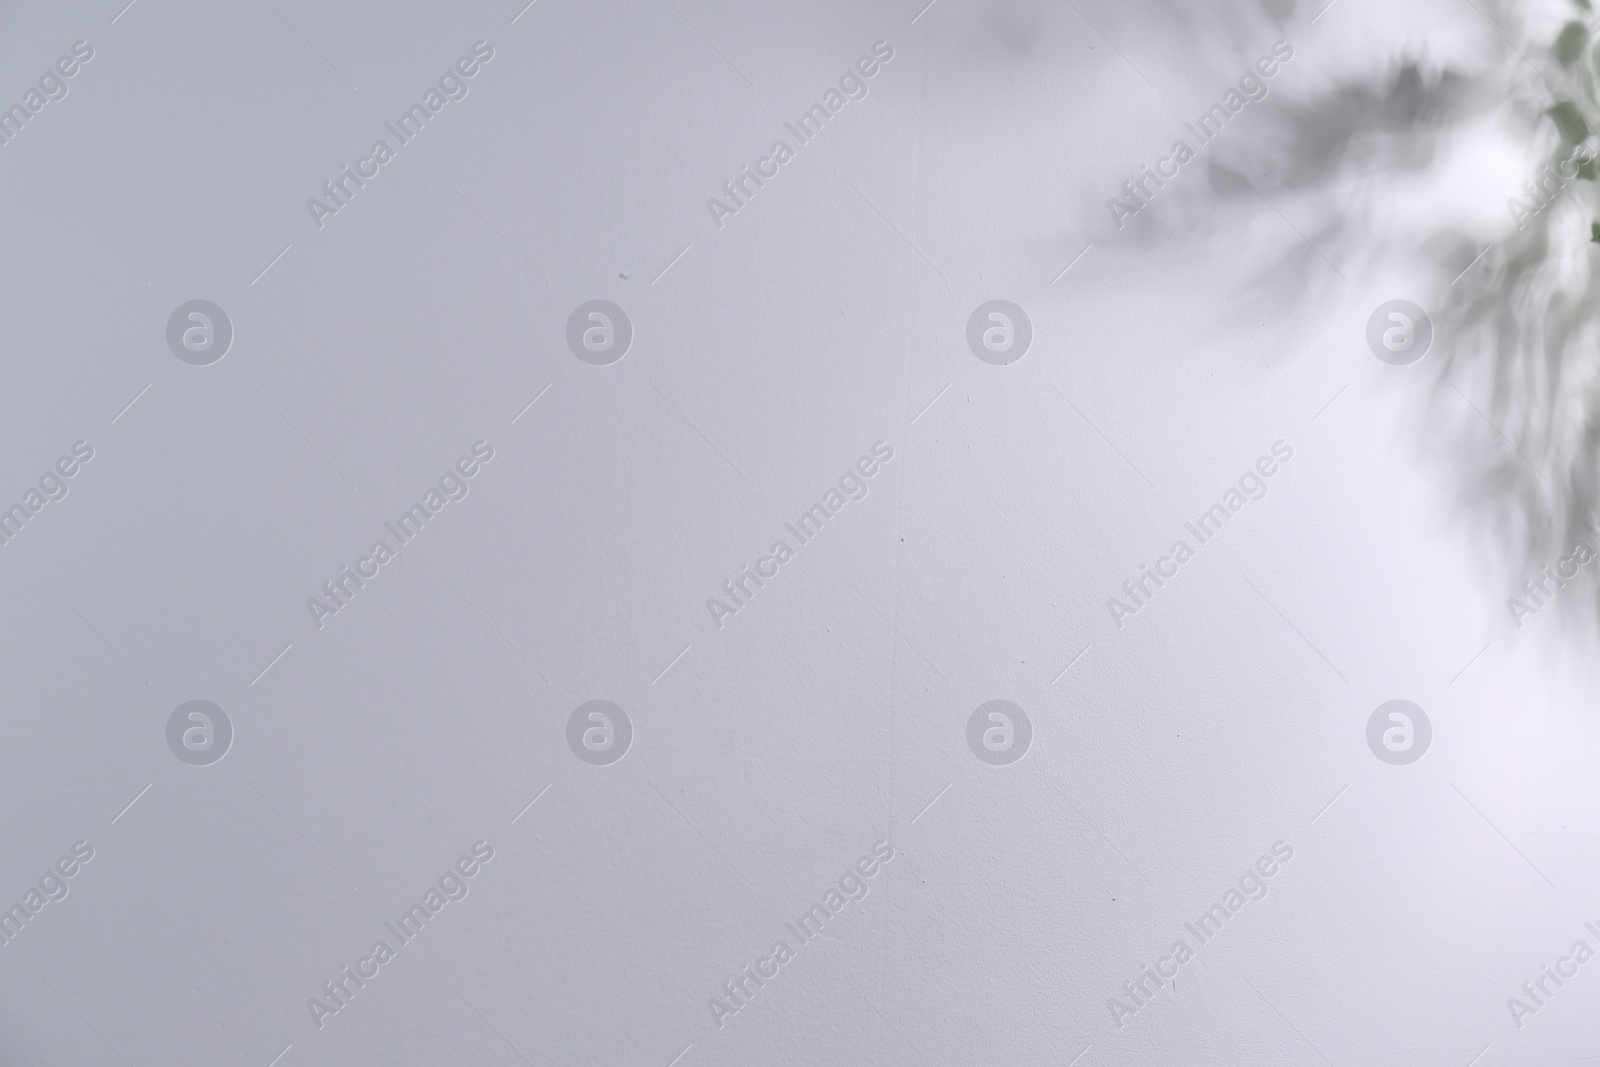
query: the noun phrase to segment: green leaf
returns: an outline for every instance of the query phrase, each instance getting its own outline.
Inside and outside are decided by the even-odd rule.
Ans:
[[[1547,113],[1552,119],[1566,144],[1575,145],[1583,141],[1589,134],[1588,127],[1578,107],[1568,100],[1551,107]]]
[[[1554,49],[1557,59],[1564,65],[1571,65],[1582,53],[1588,42],[1588,29],[1582,22],[1574,21],[1568,23],[1563,29],[1555,42]]]

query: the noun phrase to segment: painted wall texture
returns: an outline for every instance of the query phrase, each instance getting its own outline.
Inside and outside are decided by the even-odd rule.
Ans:
[[[1438,378],[1455,334],[1441,292],[1416,263],[1430,227],[1455,225],[1494,271],[1532,143],[1488,118],[1424,179],[1376,178],[1385,243],[1339,245],[1310,201],[1276,194],[1298,164],[1270,151],[1284,109],[1417,53],[1439,66],[1507,51],[1497,10],[1435,0],[1175,6],[1150,2],[567,0],[315,4],[300,0],[97,0],[0,12],[0,367],[0,1064],[19,1065],[635,1064],[1536,1065],[1600,1056],[1600,835],[1591,639],[1582,625],[1600,533],[1573,537],[1537,569],[1509,563],[1438,460],[1520,462],[1485,395]],[[1427,416],[1440,405],[1478,444],[1445,448]]]

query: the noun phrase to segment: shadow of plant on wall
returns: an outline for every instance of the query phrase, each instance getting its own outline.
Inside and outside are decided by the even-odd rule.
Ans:
[[[1406,263],[1432,315],[1438,340],[1422,371],[1430,384],[1422,437],[1447,473],[1462,516],[1492,540],[1512,575],[1535,575],[1570,554],[1579,540],[1600,549],[1600,290],[1595,275],[1600,249],[1600,195],[1594,158],[1600,152],[1599,21],[1587,0],[1492,4],[1474,0],[1494,54],[1475,65],[1440,66],[1423,54],[1406,55],[1378,74],[1335,81],[1303,98],[1272,97],[1253,133],[1218,145],[1208,164],[1204,208],[1146,228],[1141,243],[1169,244],[1242,231],[1255,219],[1296,220],[1272,266],[1250,280],[1249,301],[1302,310],[1364,271]],[[1528,161],[1526,179],[1488,232],[1481,218],[1416,223],[1395,217],[1396,190],[1436,181],[1469,141],[1508,136]],[[1569,617],[1600,621],[1600,601],[1591,582],[1587,598],[1569,593],[1559,599]]]

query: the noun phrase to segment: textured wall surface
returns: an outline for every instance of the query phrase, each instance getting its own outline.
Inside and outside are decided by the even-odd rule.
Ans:
[[[1296,309],[1240,299],[1281,247],[1318,249],[1291,209],[1201,241],[1159,237],[1204,207],[1214,151],[1190,126],[1218,102],[1241,144],[1264,107],[1400,43],[1447,51],[1486,32],[1472,5],[1348,0],[1196,35],[1150,4],[664,0],[321,4],[298,0],[10,4],[0,22],[0,295],[0,693],[0,1062],[8,1065],[751,1064],[1550,1064],[1600,1055],[1600,844],[1587,685],[1552,612],[1513,622],[1502,606],[1525,576],[1497,573],[1412,447],[1430,321],[1404,274],[1344,262]],[[1452,202],[1491,216],[1521,176],[1482,164]]]

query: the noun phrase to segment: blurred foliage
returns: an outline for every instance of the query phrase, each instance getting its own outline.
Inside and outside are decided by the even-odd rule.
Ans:
[[[1343,82],[1293,101],[1274,96],[1264,136],[1220,144],[1209,165],[1213,202],[1250,211],[1292,208],[1304,239],[1256,279],[1258,295],[1301,302],[1383,257],[1421,255],[1433,266],[1433,293],[1416,297],[1434,314],[1436,341],[1425,368],[1433,384],[1425,437],[1447,459],[1464,512],[1506,549],[1510,571],[1532,573],[1567,553],[1578,538],[1600,546],[1600,293],[1594,272],[1600,249],[1600,208],[1594,163],[1571,165],[1576,148],[1600,146],[1600,54],[1594,13],[1586,0],[1491,5],[1479,0],[1473,4],[1505,46],[1503,58],[1476,69],[1443,69],[1418,55],[1399,59],[1380,77]],[[1429,177],[1465,136],[1481,136],[1485,120],[1526,140],[1538,161],[1517,199],[1526,211],[1507,205],[1507,234],[1492,243],[1446,225],[1420,240],[1400,237],[1386,212],[1403,180]],[[1569,177],[1556,181],[1550,173],[1565,161]],[[1589,600],[1587,615],[1594,620],[1600,601]]]

